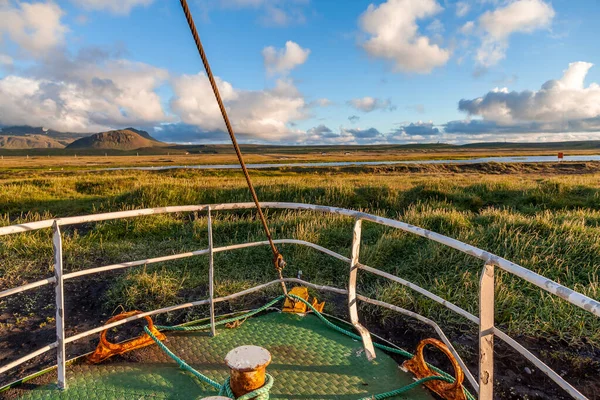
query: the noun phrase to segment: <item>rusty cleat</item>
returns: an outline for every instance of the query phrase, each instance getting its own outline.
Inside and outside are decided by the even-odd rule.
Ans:
[[[106,338],[107,330],[103,330],[100,335],[100,341],[95,351],[87,357],[88,362],[95,364],[102,362],[108,358],[118,354],[122,354],[132,350],[141,348],[155,343],[149,335],[145,333],[142,335],[132,340],[123,343],[117,344],[109,342]],[[166,336],[154,327],[152,319],[148,316],[144,317],[148,323],[148,327],[155,337],[162,341],[166,339]],[[141,311],[132,311],[128,312],[122,313],[109,319],[106,323],[107,324],[121,320],[141,313]]]
[[[446,345],[437,339],[429,338],[421,341],[418,345],[415,355],[409,360],[405,361],[402,365],[402,369],[406,370],[414,374],[417,379],[433,376],[440,376],[440,374],[430,369],[423,357],[423,350],[425,346],[429,344],[435,346],[445,354],[450,360],[455,371],[455,382],[451,383],[440,380],[433,380],[425,382],[424,385],[438,395],[447,400],[466,400],[466,396],[462,385],[464,378],[464,374],[458,363]]]
[[[305,303],[298,301],[294,301],[290,298],[286,298],[283,309],[283,312],[303,314],[311,311]],[[289,292],[289,294],[297,296],[303,299],[308,302],[309,296],[308,289],[305,287],[298,286],[293,288]],[[319,303],[316,298],[313,298],[312,305],[318,312],[322,312],[325,302]]]

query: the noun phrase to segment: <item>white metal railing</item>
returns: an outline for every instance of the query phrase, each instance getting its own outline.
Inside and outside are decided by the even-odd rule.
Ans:
[[[313,243],[295,239],[278,239],[275,243],[307,246],[349,264],[350,268],[348,290],[315,284],[294,278],[277,279],[231,295],[214,298],[214,271],[213,254],[248,247],[267,245],[267,241],[247,243],[218,247],[213,247],[211,211],[251,209],[255,207],[254,203],[242,203],[165,207],[71,217],[0,227],[0,236],[49,228],[53,230],[55,276],[0,292],[0,298],[19,293],[52,283],[56,292],[56,341],[0,367],[1,374],[39,355],[57,348],[58,387],[66,389],[65,365],[66,361],[65,345],[96,333],[148,316],[200,305],[209,305],[212,335],[214,332],[214,304],[249,294],[281,282],[297,282],[316,289],[347,295],[351,321],[363,339],[367,357],[375,358],[369,331],[358,322],[357,300],[387,308],[414,318],[433,327],[458,361],[480,399],[491,400],[493,396],[493,338],[498,337],[531,362],[574,398],[582,400],[586,397],[520,344],[494,326],[494,268],[498,267],[523,279],[595,315],[600,317],[600,306],[599,302],[498,256],[446,236],[402,222],[365,213],[334,207],[295,203],[266,202],[260,205],[265,208],[315,211],[351,217],[355,219],[351,254],[349,258]],[[209,254],[209,298],[202,300],[171,306],[139,314],[65,338],[64,292],[63,281],[86,275],[196,256]],[[207,211],[209,247],[205,249],[165,256],[104,266],[63,274],[62,269],[62,245],[60,227],[77,224],[156,214]],[[362,221],[368,221],[409,232],[448,246],[480,259],[484,262],[480,282],[479,299],[479,317],[436,295],[404,279],[360,263],[359,257]],[[475,379],[440,327],[433,321],[421,315],[387,303],[365,297],[356,293],[356,282],[359,269],[403,285],[441,304],[479,326],[479,381]]]

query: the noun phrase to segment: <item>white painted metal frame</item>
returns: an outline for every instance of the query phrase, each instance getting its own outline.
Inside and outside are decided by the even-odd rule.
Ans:
[[[66,366],[65,341],[65,333],[64,296],[63,273],[62,240],[60,229],[56,221],[53,225],[53,238],[54,268],[56,308],[55,313],[55,325],[57,340],[57,381],[59,389],[63,390],[67,388],[66,379]]]
[[[370,361],[374,360],[376,356],[370,333],[359,321],[357,305],[357,295],[356,291],[358,270],[359,268],[359,255],[361,238],[362,224],[361,220],[357,219],[354,226],[351,252],[350,273],[348,288],[348,303],[350,319],[354,327],[359,333],[362,339],[367,359]]]
[[[481,398],[493,398],[493,371],[494,367],[493,363],[494,321],[494,301],[495,297],[494,272],[494,265],[485,264],[480,279],[479,306],[480,319],[479,328],[479,383],[480,391],[479,393]]]
[[[384,307],[417,319],[433,327],[455,356],[463,369],[470,383],[479,394],[480,399],[491,399],[493,395],[493,336],[498,337],[530,361],[575,399],[587,399],[581,393],[524,347],[494,326],[494,265],[511,273],[595,315],[600,317],[600,306],[599,302],[500,257],[456,240],[406,223],[356,211],[333,207],[294,203],[261,203],[266,208],[304,210],[331,213],[355,218],[355,226],[351,259],[316,244],[296,239],[282,239],[274,241],[279,244],[293,244],[307,246],[345,262],[351,265],[349,290],[317,285],[294,278],[273,281],[227,296],[214,298],[214,268],[212,256],[215,252],[228,251],[249,247],[267,245],[267,241],[239,244],[214,248],[212,241],[212,223],[211,210],[221,211],[254,208],[254,203],[232,203],[226,204],[168,207],[107,213],[42,221],[4,227],[0,227],[0,236],[52,227],[54,231],[53,240],[55,252],[55,276],[0,292],[0,298],[52,283],[56,285],[57,321],[57,340],[19,359],[0,367],[2,373],[52,349],[57,348],[57,363],[59,371],[59,387],[66,388],[64,366],[66,357],[64,346],[81,338],[148,316],[200,305],[209,305],[212,325],[214,321],[214,304],[261,290],[276,283],[295,282],[318,289],[348,295],[350,308],[356,309],[356,300]],[[209,254],[209,299],[167,307],[140,314],[65,338],[64,325],[64,299],[63,284],[64,280],[96,273],[185,258]],[[60,226],[156,214],[194,211],[207,211],[208,223],[209,248],[190,252],[99,267],[62,275],[62,246],[60,234]],[[361,225],[363,220],[403,230],[448,246],[485,261],[485,265],[480,282],[480,318],[428,291],[412,283],[393,275],[359,263],[360,235]],[[484,361],[480,359],[480,386],[439,326],[434,322],[420,315],[393,305],[364,297],[356,293],[356,276],[358,268],[401,284],[441,304],[479,326],[480,334],[480,353]],[[355,299],[351,306],[350,297]],[[481,379],[487,372],[487,379]]]
[[[211,208],[208,206],[207,213],[208,239],[209,253],[209,298],[211,333],[212,337],[216,336],[216,331],[214,309],[214,259],[213,242],[212,223]]]

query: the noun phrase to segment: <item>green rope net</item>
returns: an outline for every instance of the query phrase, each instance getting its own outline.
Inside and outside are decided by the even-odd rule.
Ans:
[[[201,381],[215,388],[220,395],[236,399],[229,385],[229,377],[222,385],[197,371],[168,349],[159,339],[155,337],[146,326],[144,330],[165,353],[178,364],[180,368],[190,373]],[[428,364],[429,367],[440,375],[423,378],[401,388],[361,399],[361,400],[374,399],[378,400],[393,397],[406,392],[428,381],[435,380],[441,380],[450,383],[454,383],[454,377],[434,366]],[[328,320],[308,302],[302,298],[290,293],[288,296],[307,305],[320,320],[328,327],[357,340],[362,340],[359,335],[344,329]],[[262,400],[268,400],[270,390],[274,383],[274,378],[267,373],[265,385],[256,390],[237,398],[237,400],[245,400],[255,398]],[[250,317],[266,310],[285,298],[285,295],[281,295],[259,308],[244,314],[218,321],[214,325],[222,325]],[[202,325],[188,326],[169,326],[155,325],[156,329],[168,331],[198,331],[210,328],[211,323]],[[387,352],[398,354],[406,358],[412,358],[413,354],[407,351],[373,342],[374,346]],[[467,399],[475,400],[474,396],[464,388]]]

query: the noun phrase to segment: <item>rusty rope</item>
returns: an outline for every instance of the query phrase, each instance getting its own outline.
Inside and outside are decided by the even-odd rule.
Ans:
[[[202,45],[186,0],[180,0],[181,5],[196,45],[217,102],[234,148],[240,165],[245,177],[249,189],[257,209],[258,215],[266,235],[273,254],[273,261],[280,278],[283,280],[282,271],[286,264],[281,254],[278,250],[273,240],[267,223],[254,188],[233,130],[215,80],[213,75],[205,52]],[[283,291],[287,295],[286,284],[282,282]]]

